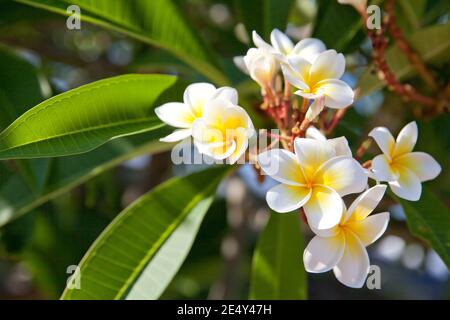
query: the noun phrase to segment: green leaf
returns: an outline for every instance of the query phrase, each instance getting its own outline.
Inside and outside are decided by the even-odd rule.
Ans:
[[[80,263],[80,289],[66,289],[61,299],[130,299],[134,298],[157,299],[179,268],[188,252],[204,215],[211,203],[218,185],[229,168],[221,166],[212,168],[180,178],[174,178],[160,185],[139,199],[117,216],[94,243]]]
[[[422,193],[421,199],[416,202],[409,202],[396,197],[401,204],[405,212],[407,219],[407,223],[410,230],[414,235],[426,241],[439,255],[448,267],[450,267],[450,210],[443,204],[439,198],[435,195],[426,187],[424,187]]]
[[[15,0],[18,2],[64,15],[71,15],[66,11],[69,5],[78,5],[81,9],[81,19],[89,23],[95,24],[108,29],[119,32],[140,41],[166,50],[195,69],[199,72],[218,84],[227,84],[227,79],[218,68],[207,47],[199,38],[196,32],[191,29],[171,0],[93,0]]]
[[[289,14],[294,2],[293,0],[235,0],[235,4],[240,19],[244,24],[246,26],[247,32],[251,33],[254,29],[260,35],[266,39],[269,39],[271,31],[275,28],[285,31]]]
[[[153,131],[114,140],[89,153],[66,157],[50,159],[52,160],[45,186],[40,193],[36,193],[31,190],[29,185],[21,175],[13,175],[5,180],[3,173],[2,175],[2,184],[0,188],[0,227],[70,190],[98,175],[134,157],[149,153],[156,153],[168,150],[172,148],[173,144],[159,142],[159,138],[166,135],[172,131],[167,126]],[[40,161],[46,159],[35,159]]]
[[[354,42],[357,44],[363,41],[365,37],[361,37],[357,34],[361,31],[362,24],[360,16],[352,6],[339,4],[337,1],[319,0],[318,3],[318,12],[316,16],[316,20],[313,33],[313,37],[322,40],[329,49],[346,52],[349,46]]]
[[[439,66],[450,61],[450,57],[448,53],[450,49],[450,39],[448,36],[450,32],[450,23],[433,26],[419,30],[407,36],[410,44],[414,48],[425,63]],[[388,65],[395,74],[399,80],[407,80],[417,73],[415,68],[404,55],[397,46],[393,45],[386,52],[386,57]],[[379,80],[376,74],[372,73],[372,67],[370,67],[362,74],[358,85],[361,90],[361,97],[372,93],[385,87],[385,82]]]
[[[251,277],[250,299],[265,299],[269,300],[286,299],[294,300],[307,298],[307,281],[302,258],[304,247],[304,241],[302,233],[298,214],[279,214],[271,211],[268,224],[261,235],[254,253],[252,264]]]
[[[0,134],[0,159],[50,157],[72,155],[89,151],[114,138],[152,130],[158,128],[163,125],[154,113],[154,109],[157,105],[158,98],[170,88],[178,90],[175,85],[176,77],[164,75],[125,75],[95,82],[64,93],[47,100],[26,112]]]

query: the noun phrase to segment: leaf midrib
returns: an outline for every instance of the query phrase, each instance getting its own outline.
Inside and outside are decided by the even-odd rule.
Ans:
[[[99,125],[66,132],[61,134],[49,136],[44,138],[38,139],[25,143],[17,145],[13,147],[8,148],[0,149],[0,153],[2,153],[26,146],[29,146],[41,142],[45,141],[49,141],[67,136],[79,134],[93,131],[97,131],[100,129],[108,129],[122,126],[128,124],[132,124],[145,123],[151,120],[156,120],[156,117],[145,117],[143,118],[133,119],[114,122],[115,123],[109,124]],[[111,139],[117,138],[126,135],[141,133],[164,126],[161,122],[160,124],[153,126],[149,126],[149,128],[136,131],[137,132],[126,133],[117,135],[110,138]]]

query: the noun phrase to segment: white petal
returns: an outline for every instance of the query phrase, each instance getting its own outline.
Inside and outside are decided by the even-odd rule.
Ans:
[[[190,106],[194,114],[198,117],[202,115],[204,104],[212,98],[216,91],[216,88],[212,84],[206,83],[195,83],[190,85],[186,89],[184,93],[184,103],[189,106]]]
[[[442,169],[438,162],[434,158],[428,154],[423,152],[412,152],[401,156],[395,159],[395,162],[408,169],[415,173],[421,182],[432,180],[437,177],[440,173]]]
[[[308,138],[323,141],[327,141],[326,137],[324,135],[320,130],[313,126],[309,126],[306,132],[306,138]]]
[[[359,239],[348,230],[345,235],[345,249],[342,258],[333,270],[336,277],[340,282],[349,287],[356,288],[360,288],[364,285],[370,266],[369,258],[366,249]]]
[[[325,97],[325,105],[330,108],[334,108],[338,109],[347,107],[353,104],[354,98],[354,92],[349,85],[341,80],[333,79],[328,79],[319,82],[315,85],[319,88],[318,89]]]
[[[312,176],[319,168],[320,166],[328,160],[335,157],[336,153],[332,146],[328,142],[305,138],[295,138],[294,145],[295,153],[297,157],[300,164],[304,170],[304,173],[307,178]]]
[[[313,38],[305,38],[296,44],[293,50],[292,54],[298,55],[312,64],[315,61],[319,54],[326,50],[326,48],[324,44],[321,40]]]
[[[335,226],[340,222],[344,209],[342,200],[338,193],[331,189],[323,186],[314,186],[310,199],[304,206],[305,213],[309,224],[312,228],[320,230],[333,228]]]
[[[192,111],[190,107],[185,104],[176,102],[170,102],[172,103],[167,103],[161,106],[156,108],[155,111],[156,115],[164,122],[174,127],[183,128],[190,128],[196,118]]]
[[[392,191],[398,196],[404,199],[411,201],[415,201],[419,200],[421,195],[422,189],[421,183],[418,177],[410,170],[399,166],[398,168],[399,174],[399,178],[395,181],[389,182],[389,187],[390,185]]]
[[[325,106],[325,97],[323,96],[321,96],[314,100],[314,101],[309,107],[306,113],[305,117],[311,122],[316,119],[316,118],[323,110]]]
[[[377,206],[382,199],[385,193],[387,186],[385,185],[376,185],[363,193],[354,201],[345,214],[343,221],[346,222],[349,220],[362,220],[366,218]]]
[[[308,201],[311,196],[311,189],[309,189],[302,187],[291,186],[283,184],[281,184],[272,188],[267,192],[266,196],[266,200],[270,208],[275,211],[281,213],[286,213],[291,212],[303,206]]]
[[[385,212],[373,215],[372,215],[360,221],[351,221],[345,225],[358,237],[364,246],[368,246],[373,243],[383,235],[388,225],[390,216],[389,217],[389,212]]]
[[[177,130],[165,137],[160,139],[160,141],[165,142],[175,142],[183,140],[188,137],[190,137],[192,133],[192,129],[179,129]]]
[[[336,154],[336,156],[345,156],[352,157],[352,152],[349,146],[347,139],[343,136],[341,137],[336,138],[332,139],[329,139],[328,142],[329,143],[334,147]]]
[[[211,99],[224,99],[230,101],[233,105],[237,105],[238,103],[238,93],[236,89],[229,87],[220,87],[222,88],[218,88],[215,93]]]
[[[256,47],[259,48],[267,50],[270,52],[274,51],[273,50],[273,47],[262,39],[257,33],[256,31],[253,31],[252,34],[253,41]]]
[[[230,156],[227,161],[227,163],[232,164],[236,163],[244,154],[248,147],[249,143],[248,138],[249,140],[249,133],[247,129],[247,128],[240,127],[240,128],[235,129],[233,134],[233,138],[236,144],[236,147],[234,151]]]
[[[315,236],[309,243],[304,252],[303,259],[306,271],[312,273],[319,273],[328,271],[335,267],[342,257],[345,249],[345,238],[342,233],[334,237],[323,237]]]
[[[398,170],[393,166],[391,164],[388,157],[384,154],[383,154],[376,156],[372,161],[372,171],[377,180],[382,181],[394,181],[398,179],[399,175]]]
[[[271,42],[273,47],[279,52],[285,55],[289,54],[293,49],[293,47],[294,47],[292,42],[284,33],[277,29],[274,29],[271,33]]]
[[[228,158],[235,152],[236,148],[236,144],[234,140],[232,140],[220,143],[204,143],[194,140],[195,145],[198,149],[199,153],[204,154],[216,160],[223,160]]]
[[[322,80],[331,79],[339,79],[344,74],[345,68],[345,59],[343,55],[339,53],[339,54],[334,50],[328,50],[321,53],[314,62],[311,67],[310,74],[310,79],[311,83],[316,83]]]
[[[394,153],[395,157],[403,154],[412,152],[417,141],[418,135],[418,129],[417,125],[415,121],[409,123],[402,129],[397,137]]]
[[[303,90],[307,88],[309,87],[305,84],[305,83],[303,78],[301,74],[293,69],[292,66],[284,63],[282,63],[281,66],[282,72],[285,78],[289,83],[295,87]]]
[[[340,156],[332,159],[323,164],[316,174],[314,180],[319,183],[335,190],[341,197],[349,194],[362,192],[366,187],[368,178],[365,172],[359,163],[355,159],[344,156]]]
[[[246,65],[244,58],[244,56],[237,56],[233,58],[233,60],[234,64],[244,73],[248,75],[249,73],[249,72]]]
[[[282,183],[290,185],[295,185],[299,186],[305,184],[305,179],[301,168],[295,155],[287,150],[281,149],[274,149],[258,154],[258,163],[265,174],[269,175],[274,179]]]
[[[395,141],[392,135],[388,129],[383,127],[375,127],[369,134],[369,136],[373,138],[384,154],[390,159],[391,159],[395,145]]]

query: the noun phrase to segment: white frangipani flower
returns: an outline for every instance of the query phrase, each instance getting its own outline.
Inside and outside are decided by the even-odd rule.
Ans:
[[[180,141],[192,135],[192,127],[195,120],[202,117],[204,107],[207,102],[213,99],[219,98],[228,100],[233,104],[237,104],[238,98],[238,94],[235,89],[228,87],[224,87],[217,89],[211,84],[207,83],[196,83],[190,85],[185,89],[183,103],[177,102],[173,102],[167,103],[155,109],[156,115],[165,123],[169,125],[180,129],[175,130],[173,133],[164,138],[159,139],[164,142],[173,142]]]
[[[294,45],[287,35],[275,28],[271,33],[270,37],[271,41],[271,45],[266,42],[254,31],[252,35],[253,41],[258,48],[264,49],[275,55],[281,62],[287,62],[287,58],[297,56],[301,57],[312,64],[320,53],[326,50],[324,43],[321,40],[313,38],[307,38],[303,39]]]
[[[441,167],[433,157],[426,153],[422,152],[413,152],[418,136],[418,130],[416,122],[409,122],[400,132],[396,140],[387,128],[381,127],[374,128],[369,134],[376,142],[384,154],[375,157],[372,162],[372,171],[378,181],[387,181],[392,191],[398,196],[406,200],[415,201],[419,200],[421,195],[422,189],[421,182],[431,180],[437,177],[441,171]]]
[[[294,142],[295,154],[283,149],[274,149],[258,154],[258,162],[263,172],[281,183],[268,191],[266,198],[269,206],[275,211],[283,213],[292,211],[303,207],[310,226],[316,229],[326,229],[331,228],[338,224],[343,213],[342,196],[349,194],[361,192],[365,189],[368,179],[359,163],[351,157],[351,153],[346,139],[343,137],[336,139],[324,141],[306,138],[297,138]]]
[[[209,101],[205,104],[202,117],[195,120],[193,125],[192,134],[195,144],[200,152],[218,160],[228,159],[228,163],[233,164],[244,154],[248,146],[248,140],[254,133],[254,128],[251,120],[246,111],[242,108],[229,100],[221,98],[217,98]]]
[[[288,59],[288,63],[282,63],[282,70],[285,77],[293,86],[300,89],[294,93],[304,98],[314,100],[308,111],[307,116],[309,120],[313,120],[322,110],[324,106],[331,108],[338,109],[344,108],[352,104],[354,100],[354,92],[349,85],[340,79],[344,73],[345,69],[345,58],[340,52],[339,54],[334,50],[328,50],[319,54],[315,60],[311,63],[300,56],[295,56]]]
[[[249,75],[264,88],[270,85],[279,69],[279,61],[287,62],[287,57],[299,56],[311,63],[315,60],[320,53],[326,50],[326,48],[322,41],[312,38],[306,38],[294,45],[290,39],[282,32],[275,28],[271,33],[271,45],[266,42],[254,31],[252,32],[253,41],[256,47],[250,49],[245,57],[239,56],[233,59],[235,64],[240,70]]]
[[[369,270],[370,264],[368,255],[365,247],[376,241],[386,230],[389,220],[389,213],[385,212],[373,215],[370,214],[382,199],[386,189],[386,185],[377,185],[366,191],[355,200],[348,210],[345,211],[338,225],[332,228],[324,230],[320,230],[312,227],[313,231],[316,235],[309,243],[304,252],[303,258],[306,271],[313,273],[319,273],[326,272],[333,269],[335,275],[338,280],[345,285],[354,288],[361,288],[363,285]]]

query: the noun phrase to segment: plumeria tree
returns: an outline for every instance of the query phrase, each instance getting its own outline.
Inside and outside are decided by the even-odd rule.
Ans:
[[[182,15],[178,5],[168,0],[105,1],[70,0],[81,10],[81,22],[108,29],[147,45],[159,47],[173,57],[167,69],[160,62],[155,73],[128,74],[102,79],[50,97],[37,104],[0,92],[6,104],[25,104],[20,113],[13,105],[0,135],[0,153],[5,182],[1,195],[0,221],[5,230],[45,204],[107,169],[139,155],[165,153],[164,163],[195,168],[191,173],[174,177],[155,186],[120,212],[94,241],[74,270],[61,297],[65,299],[158,299],[168,287],[188,255],[206,215],[212,215],[218,189],[227,189],[229,206],[243,209],[251,200],[240,198],[239,184],[232,185],[245,168],[250,169],[250,183],[263,192],[266,221],[255,232],[255,247],[252,251],[249,297],[259,299],[302,299],[307,297],[306,273],[324,273],[332,270],[337,280],[349,288],[363,288],[372,268],[367,249],[389,229],[390,208],[399,203],[406,217],[410,232],[437,252],[446,265],[450,264],[450,232],[448,203],[442,201],[449,193],[448,185],[435,193],[427,185],[436,178],[447,181],[448,139],[445,129],[437,134],[447,138],[434,149],[426,147],[426,139],[434,139],[432,125],[448,124],[449,98],[448,65],[448,25],[439,14],[423,22],[417,13],[435,12],[426,6],[403,1],[387,0],[368,5],[367,1],[319,1],[315,18],[307,28],[294,28],[303,2],[266,0],[263,9],[258,1],[235,1],[237,21],[232,38],[239,44],[232,54],[215,54]],[[58,13],[72,17],[64,0],[16,0],[4,8]],[[234,230],[238,236],[224,239],[222,250],[229,253],[228,277],[237,276],[233,262],[247,231],[237,221]],[[26,64],[5,48],[5,58],[18,68]],[[411,37],[403,32],[405,21],[416,25]],[[2,83],[12,82],[14,70],[6,70]],[[213,19],[230,10],[221,3]],[[394,104],[401,115],[382,111]]]

